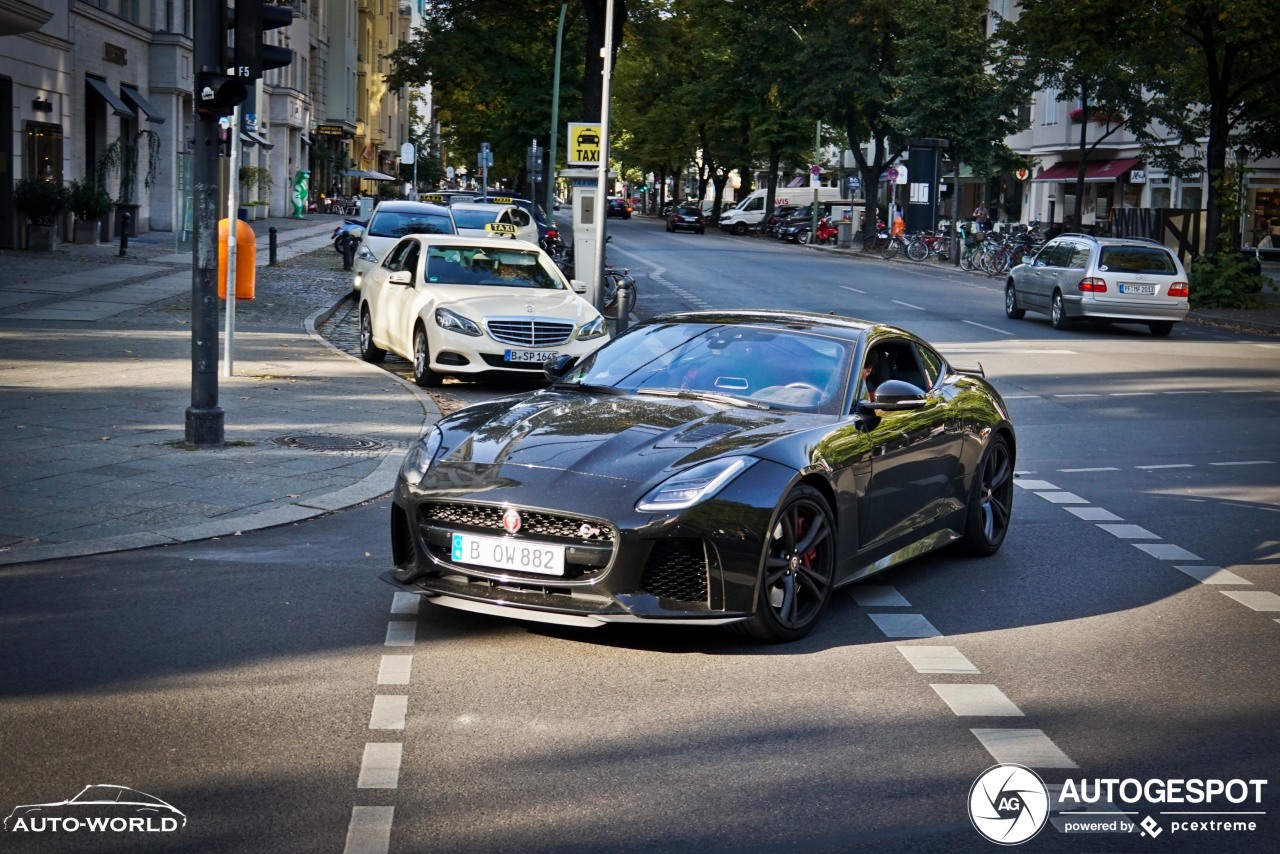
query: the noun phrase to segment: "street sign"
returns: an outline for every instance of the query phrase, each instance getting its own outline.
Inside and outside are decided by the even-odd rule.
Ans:
[[[402,144],[400,151],[400,161],[405,164],[413,163],[416,159],[416,150],[414,144],[410,142],[406,142]]]
[[[601,124],[578,123],[570,122],[568,126],[568,154],[566,160],[569,165],[587,165],[594,166],[599,164],[601,155]]]

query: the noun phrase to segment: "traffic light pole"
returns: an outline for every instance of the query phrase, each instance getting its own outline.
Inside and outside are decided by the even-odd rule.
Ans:
[[[216,275],[218,264],[217,217],[219,124],[217,116],[196,112],[195,117],[195,142],[193,156],[193,187],[194,239],[192,293],[192,365],[191,404],[185,412],[185,438],[187,443],[200,448],[224,444],[224,412],[218,405],[218,331]],[[194,62],[197,70],[221,74],[225,69],[225,49],[226,27],[224,6],[216,2],[194,3],[193,36]]]

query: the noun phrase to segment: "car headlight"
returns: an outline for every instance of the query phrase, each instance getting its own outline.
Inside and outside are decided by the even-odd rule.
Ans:
[[[438,308],[435,313],[435,322],[443,329],[474,337],[482,336],[482,331],[476,323],[446,308]]]
[[[433,462],[436,454],[440,449],[444,436],[438,427],[433,427],[430,431],[419,438],[411,447],[400,469],[400,476],[408,483],[415,486],[420,482]]]
[[[636,510],[644,512],[656,512],[687,509],[713,496],[737,476],[756,463],[756,458],[739,456],[713,460],[690,468],[670,477],[643,497],[636,505]]]
[[[366,244],[361,243],[358,247],[356,253],[356,258],[376,265],[379,261]]]
[[[603,317],[598,315],[595,319],[584,325],[579,331],[576,336],[578,340],[586,341],[591,340],[607,335],[608,329]]]

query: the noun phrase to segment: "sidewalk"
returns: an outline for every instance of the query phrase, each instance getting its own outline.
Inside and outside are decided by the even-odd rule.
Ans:
[[[329,241],[336,217],[310,214],[305,220],[271,219],[256,222],[258,271],[257,299],[238,306],[234,376],[218,375],[218,405],[224,410],[226,446],[196,450],[184,444],[185,412],[191,401],[190,254],[174,254],[168,232],[131,239],[126,257],[118,257],[118,245],[62,245],[53,253],[0,251],[0,455],[0,566],[210,538],[302,520],[371,500],[391,490],[403,452],[439,414],[431,399],[390,373],[335,350],[314,333],[315,325],[345,297],[349,279]],[[279,267],[266,268],[268,227],[277,226]],[[219,310],[219,337],[223,336],[224,314]]]

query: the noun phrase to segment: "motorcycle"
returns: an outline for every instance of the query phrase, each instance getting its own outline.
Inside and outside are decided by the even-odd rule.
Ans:
[[[366,222],[358,219],[346,219],[340,225],[336,226],[331,236],[336,251],[341,255],[345,254],[348,241],[352,241],[352,249],[359,242],[363,235]]]
[[[838,241],[839,230],[837,225],[832,223],[830,214],[820,217],[817,225],[817,229],[814,234],[813,242],[822,245],[836,245]]]

